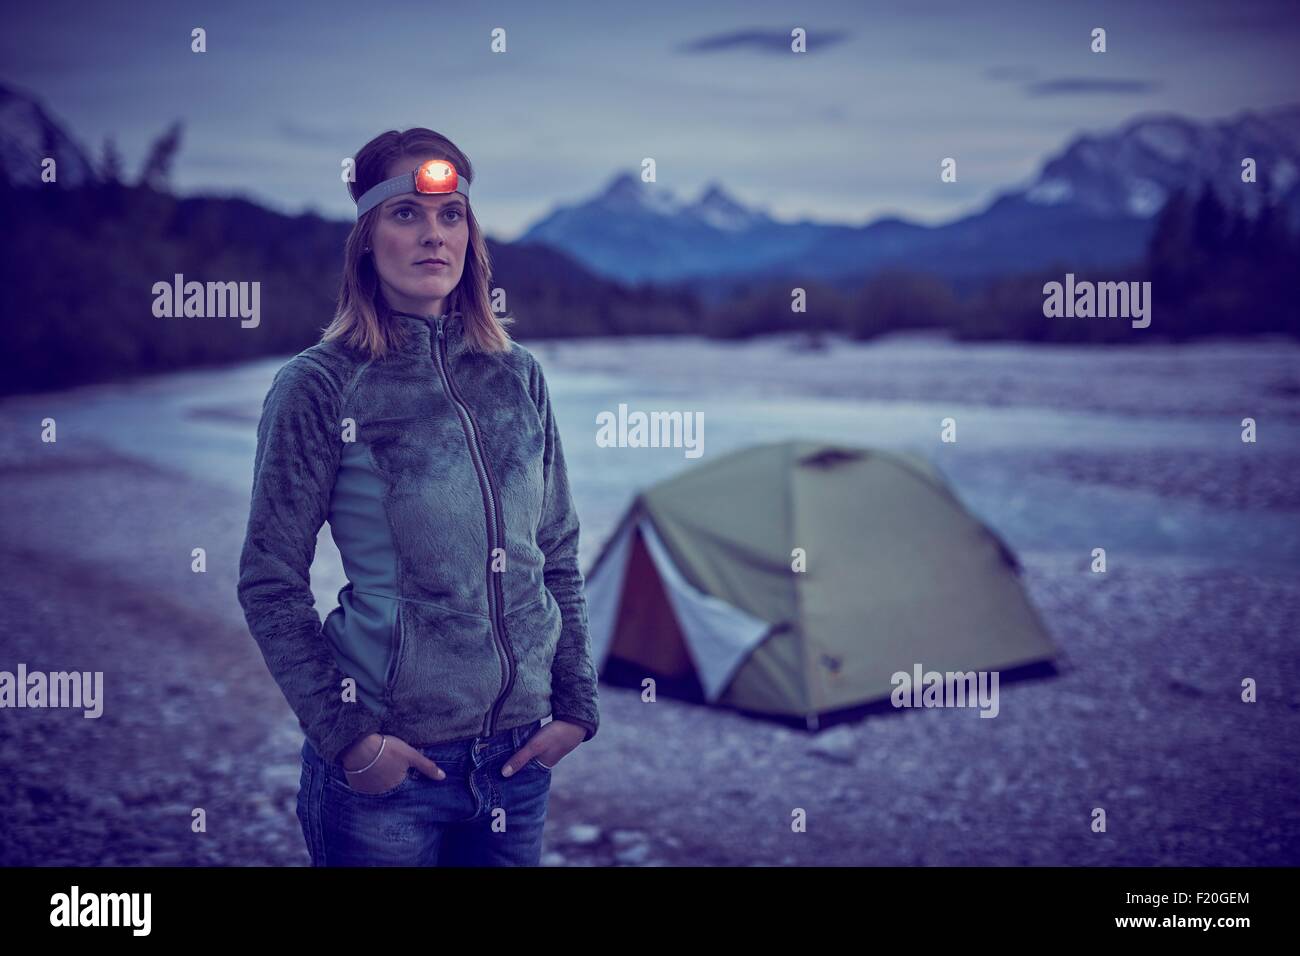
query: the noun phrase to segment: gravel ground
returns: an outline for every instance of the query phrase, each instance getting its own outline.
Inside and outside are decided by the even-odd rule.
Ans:
[[[596,739],[572,752],[555,770],[544,860],[546,865],[862,865],[883,864],[1300,865],[1300,657],[1295,651],[1300,585],[1285,568],[1271,576],[1243,574],[1230,567],[1159,562],[1093,576],[1079,560],[1027,552],[1025,584],[1066,654],[1061,675],[1003,684],[1000,716],[990,721],[969,710],[918,710],[872,716],[815,733],[672,700],[643,704],[637,691],[602,684],[602,728]],[[6,504],[0,544],[3,668],[105,671],[105,714],[95,721],[69,710],[0,710],[0,865],[306,865],[308,858],[294,812],[301,733],[246,630],[233,590],[248,501],[227,491],[92,447],[32,446],[10,441],[0,448],[0,492]],[[1258,681],[1259,703],[1240,702],[1242,677]],[[1093,807],[1106,808],[1109,830],[1094,834],[1089,825]],[[190,571],[193,547],[206,548],[207,572]],[[792,832],[792,813],[807,813],[807,832]],[[191,831],[196,807],[206,812],[206,832]]]
[[[1189,455],[1178,449],[1140,449],[1122,452],[1062,450],[1031,452],[1023,450],[990,452],[961,450],[960,461],[970,466],[1064,479],[1080,485],[1104,486],[1130,491],[1144,491],[1220,508],[1300,511],[1300,454],[1269,450],[1259,452],[1247,445],[1239,445],[1245,452]]]

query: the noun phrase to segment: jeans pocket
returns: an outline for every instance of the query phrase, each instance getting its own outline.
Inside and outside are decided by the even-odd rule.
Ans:
[[[525,746],[530,738],[536,734],[541,728],[542,724],[541,719],[521,728],[519,734],[519,748]],[[526,762],[525,767],[531,767],[546,773],[551,773],[553,768],[540,761],[537,756],[533,756]]]
[[[353,788],[348,781],[344,770],[340,769],[330,775],[330,781],[350,795],[363,799],[383,799],[395,795],[412,785],[414,776],[417,771],[413,768],[408,767],[401,781],[393,787],[383,791],[372,793],[361,791]]]

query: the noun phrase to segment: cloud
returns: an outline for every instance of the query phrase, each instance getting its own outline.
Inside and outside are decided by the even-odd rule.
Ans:
[[[789,30],[750,29],[733,31],[701,37],[678,46],[679,52],[692,53],[706,53],[738,49],[763,53],[786,54],[790,52],[792,39]],[[809,31],[807,35],[807,46],[810,51],[824,49],[845,41],[851,34],[842,30]]]
[[[1150,93],[1159,90],[1162,84],[1153,81],[1133,79],[1103,78],[1081,78],[1075,77],[1040,81],[1027,85],[1024,90],[1031,96],[1040,97],[1050,96],[1086,94],[1119,94],[1130,95]]]

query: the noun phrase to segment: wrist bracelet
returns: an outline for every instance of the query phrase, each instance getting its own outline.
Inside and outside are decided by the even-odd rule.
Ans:
[[[381,755],[386,744],[386,735],[381,735],[381,746],[376,756],[366,767],[359,770],[350,770],[344,768],[346,774],[356,774],[363,773],[374,765]]]

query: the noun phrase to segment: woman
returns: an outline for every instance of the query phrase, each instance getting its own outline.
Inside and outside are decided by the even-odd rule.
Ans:
[[[546,381],[533,354],[511,340],[489,304],[490,259],[468,199],[473,167],[457,146],[433,131],[384,132],[357,153],[351,191],[359,216],[347,242],[338,312],[319,343],[293,357],[275,376],[260,418],[249,526],[241,558],[239,596],[252,633],[305,734],[298,814],[314,865],[537,865],[553,766],[598,729],[598,697],[577,555],[579,530]],[[349,579],[322,625],[308,581],[317,534],[328,519]]]

